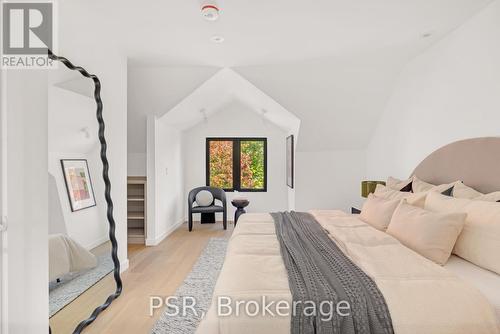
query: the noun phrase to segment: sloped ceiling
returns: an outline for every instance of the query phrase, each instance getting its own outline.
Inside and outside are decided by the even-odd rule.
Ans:
[[[183,66],[181,67],[163,67],[159,68],[147,67],[139,67],[129,68],[128,77],[128,152],[146,153],[146,121],[147,115],[155,114],[160,116],[172,108],[217,72],[220,69],[215,67],[195,66]]]
[[[403,64],[390,58],[377,58],[352,60],[338,59],[323,59],[292,64],[240,67],[235,70],[274,99],[301,120],[301,138],[297,145],[297,151],[312,151],[354,149],[361,149],[366,147],[371,137],[380,115],[391,92],[398,74]]]
[[[248,81],[232,70],[227,68],[222,69],[195,90],[173,108],[167,111],[163,117],[164,121],[168,124],[180,130],[185,130],[194,126],[202,122],[213,114],[221,111],[224,107],[233,103],[238,103],[243,105],[253,112],[256,113],[265,120],[269,121],[288,133],[298,134],[300,125],[299,119],[270,97]]]
[[[96,104],[93,98],[93,82],[87,78],[82,78],[80,74],[76,74],[61,66],[58,69],[49,71],[48,84],[48,148],[49,152],[70,153],[87,153],[98,145],[98,124],[96,118]]]
[[[222,12],[217,22],[207,22],[200,17],[198,0],[147,0],[142,2],[132,1],[113,1],[85,4],[86,11],[96,10],[95,21],[104,22],[107,30],[117,29],[115,43],[129,56],[129,106],[128,110],[129,152],[145,152],[145,118],[147,114],[161,114],[175,106],[221,68],[232,68],[302,121],[298,150],[309,151],[365,148],[382,112],[400,71],[407,62],[428,48],[490,3],[493,0],[368,0],[354,1],[324,0],[309,2],[290,0],[256,1],[230,0],[216,0]],[[213,44],[210,39],[214,35],[225,36],[225,43]],[[153,66],[149,73],[138,71],[145,66]],[[69,8],[69,3],[62,7]]]

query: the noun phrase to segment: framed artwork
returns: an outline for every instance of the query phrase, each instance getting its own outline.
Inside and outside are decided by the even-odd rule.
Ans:
[[[294,135],[291,135],[286,138],[286,171],[287,183],[288,187],[292,188],[293,190],[294,186]]]
[[[69,200],[72,212],[77,211],[91,207],[96,206],[96,203],[87,161],[86,159],[60,159]]]

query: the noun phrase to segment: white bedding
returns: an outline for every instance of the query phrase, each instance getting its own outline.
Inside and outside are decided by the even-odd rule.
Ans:
[[[477,266],[453,254],[445,266],[445,268],[452,272],[460,278],[477,288],[488,300],[494,308],[500,326],[500,275]]]
[[[499,334],[499,328],[492,305],[488,301],[473,285],[461,279],[450,271],[426,259],[402,245],[394,238],[364,223],[356,217],[339,211],[316,211],[312,214],[328,232],[345,254],[376,282],[387,302],[396,334]],[[220,297],[229,297],[233,300],[258,300],[264,296],[273,301],[290,301],[292,297],[289,289],[287,273],[280,252],[273,221],[269,214],[246,214],[241,217],[229,243],[226,259],[215,288],[211,307],[197,330],[196,334],[290,334],[290,317],[273,317],[265,316],[249,317],[244,314],[221,317],[217,316],[217,305],[216,300]]]
[[[49,235],[49,281],[52,281],[63,276],[71,272],[76,272],[93,268],[97,265],[97,257],[94,255],[68,236],[61,234]]]

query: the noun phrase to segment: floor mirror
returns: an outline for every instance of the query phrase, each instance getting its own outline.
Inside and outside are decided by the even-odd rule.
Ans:
[[[75,66],[68,59],[56,55],[49,51],[49,57],[60,66],[49,73],[48,157],[49,211],[49,332],[55,334],[80,333],[88,326],[121,294],[122,286],[115,234],[115,222],[113,218],[113,204],[110,192],[111,186],[108,174],[109,166],[106,154],[105,126],[103,118],[103,103],[101,99],[101,82],[97,76],[89,73],[84,67]]]

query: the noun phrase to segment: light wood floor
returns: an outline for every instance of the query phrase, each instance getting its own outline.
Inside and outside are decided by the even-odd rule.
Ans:
[[[189,233],[185,223],[156,247],[146,247],[139,245],[129,245],[129,270],[122,274],[124,290],[121,296],[105,311],[98,318],[93,324],[84,331],[85,334],[147,334],[161,314],[161,309],[157,310],[152,318],[149,314],[150,296],[160,296],[164,297],[172,295],[190,271],[210,238],[215,237],[229,237],[234,229],[232,223],[228,224],[227,232],[223,230],[221,222],[216,224],[195,224],[193,232]],[[110,274],[104,279],[87,291],[57,314],[50,319],[53,334],[70,334],[81,319],[87,318],[91,311],[102,303],[114,288],[114,280]]]

